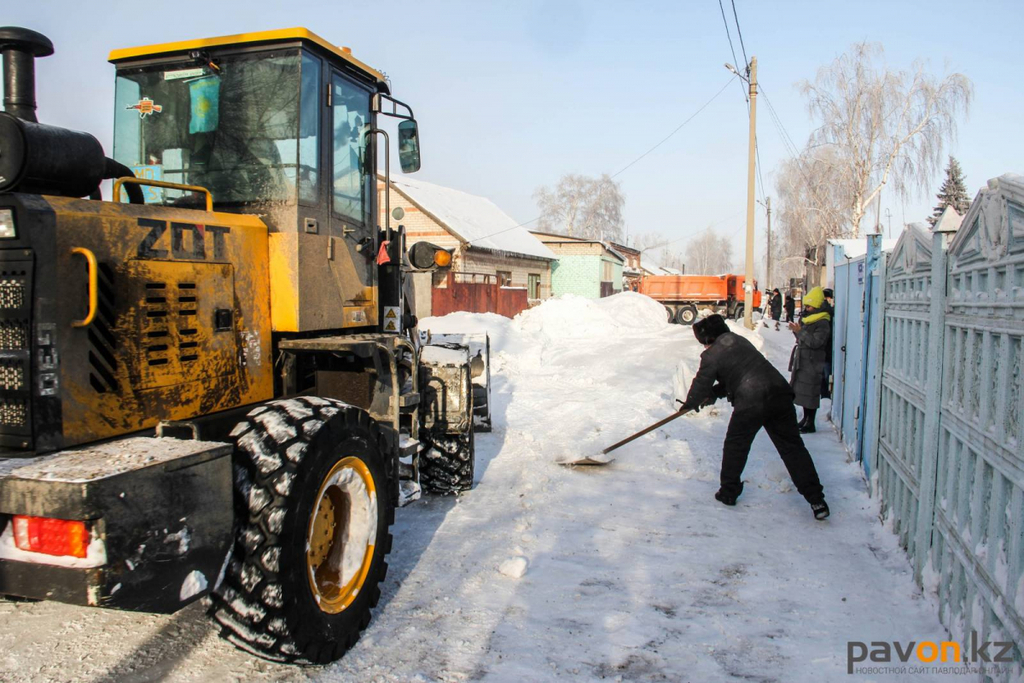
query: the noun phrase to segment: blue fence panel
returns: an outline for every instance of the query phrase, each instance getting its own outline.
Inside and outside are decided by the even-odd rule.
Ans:
[[[834,281],[833,285],[835,306],[832,344],[833,348],[833,366],[832,371],[833,381],[832,392],[833,398],[830,410],[832,423],[837,426],[842,426],[844,403],[842,399],[845,383],[845,369],[846,351],[844,343],[849,308],[846,304],[849,300],[848,273],[851,266],[845,258],[843,247],[835,244],[835,258]]]
[[[863,256],[849,260],[846,270],[845,286],[846,294],[843,300],[836,299],[836,306],[845,308],[845,324],[842,329],[836,328],[835,333],[844,353],[844,362],[839,370],[842,374],[842,393],[833,397],[843,405],[839,426],[841,439],[849,452],[856,455],[859,451],[858,428],[863,390],[864,330],[864,295],[866,279],[866,258]]]

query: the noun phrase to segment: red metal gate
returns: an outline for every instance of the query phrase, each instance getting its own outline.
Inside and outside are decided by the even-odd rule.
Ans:
[[[449,272],[445,285],[441,287],[435,286],[432,291],[432,316],[441,316],[458,311],[475,312],[479,313],[492,312],[511,318],[528,308],[528,294],[525,288],[499,287],[495,275]]]

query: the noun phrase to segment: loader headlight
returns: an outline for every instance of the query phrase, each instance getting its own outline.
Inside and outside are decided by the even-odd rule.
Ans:
[[[13,210],[11,209],[0,209],[0,239],[15,239],[17,235],[14,219]]]
[[[415,243],[408,251],[408,255],[409,261],[412,267],[418,270],[427,270],[440,267],[444,268],[451,265],[452,255],[450,251],[425,241],[421,241]]]

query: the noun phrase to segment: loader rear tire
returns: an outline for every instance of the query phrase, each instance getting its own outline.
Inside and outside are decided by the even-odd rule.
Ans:
[[[213,593],[210,615],[220,624],[223,636],[240,648],[272,660],[324,663],[336,660],[355,644],[381,594],[379,587],[387,572],[385,557],[391,548],[394,511],[388,485],[395,473],[382,432],[366,412],[339,401],[315,396],[273,401],[255,409],[231,432],[236,441],[234,465],[236,536],[222,580]]]
[[[420,482],[425,492],[445,495],[458,493],[472,488],[475,471],[475,443],[474,430],[470,428],[468,435],[444,435],[432,438],[433,446],[420,457]]]

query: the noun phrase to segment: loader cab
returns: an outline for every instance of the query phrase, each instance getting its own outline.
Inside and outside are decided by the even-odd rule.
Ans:
[[[113,51],[109,60],[116,65],[114,158],[146,180],[205,187],[212,193],[214,210],[258,215],[271,232],[270,258],[283,281],[271,281],[277,296],[271,312],[275,331],[293,332],[375,326],[378,322],[376,255],[378,247],[377,117],[396,115],[403,120],[395,142],[403,168],[411,172],[419,167],[418,135],[411,109],[391,97],[384,75],[354,58],[347,48],[338,48],[305,29],[289,29]],[[147,205],[197,206],[198,194],[152,184],[144,188]],[[339,297],[345,310],[334,310]]]

